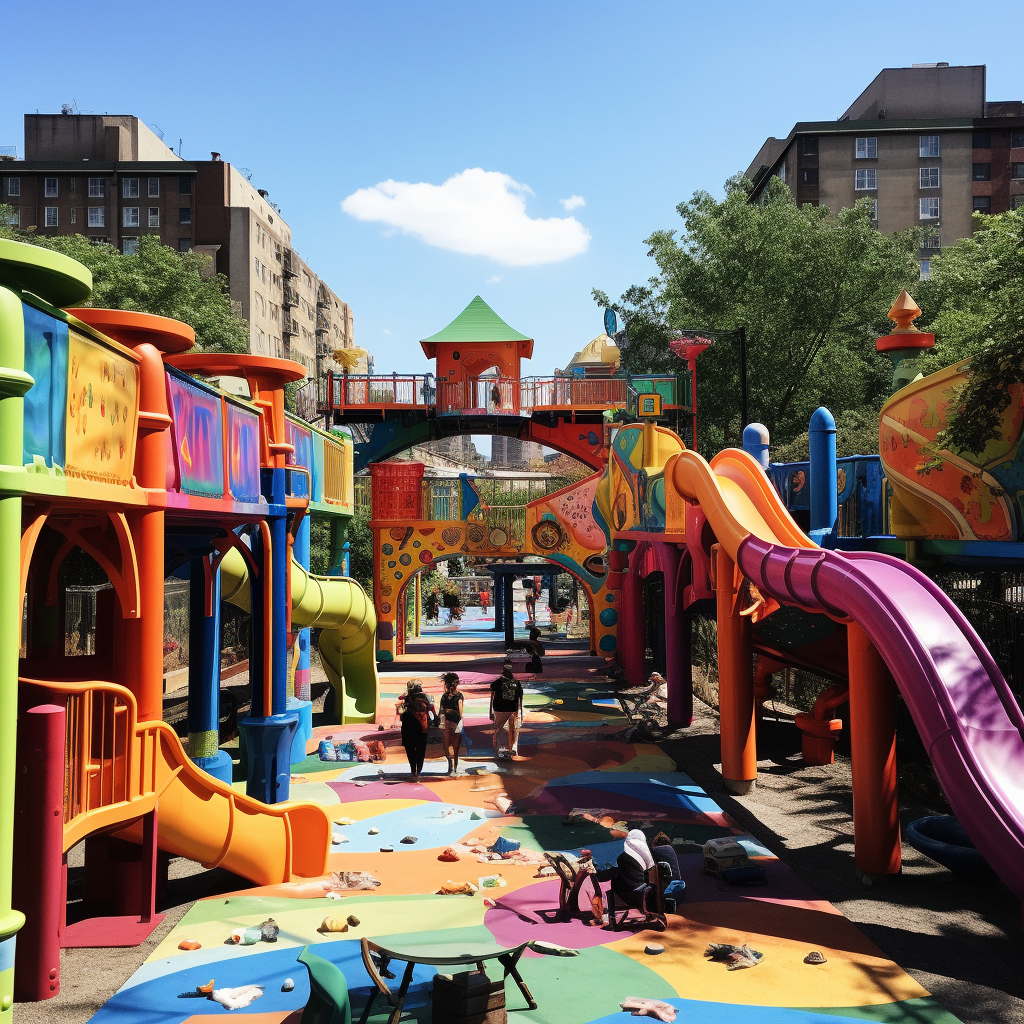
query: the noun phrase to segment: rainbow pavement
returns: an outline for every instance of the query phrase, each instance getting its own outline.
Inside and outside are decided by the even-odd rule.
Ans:
[[[331,870],[370,872],[380,887],[329,898],[319,880],[271,886],[198,901],[114,997],[92,1019],[93,1023],[204,1024],[229,1016],[240,1024],[298,1024],[309,991],[306,969],[295,958],[306,944],[341,968],[349,984],[354,1020],[360,1015],[372,989],[359,955],[362,935],[396,947],[425,941],[491,943],[507,948],[535,938],[580,950],[575,958],[540,956],[528,950],[518,965],[539,1006],[528,1012],[515,985],[506,986],[511,1020],[549,1024],[609,1024],[634,1019],[617,1005],[629,995],[666,1000],[678,1008],[678,1020],[717,1024],[836,1024],[842,1020],[956,1024],[915,980],[888,959],[831,904],[821,899],[730,818],[656,746],[625,740],[627,723],[596,670],[561,673],[576,678],[528,683],[519,759],[498,763],[493,758],[487,710],[488,674],[462,672],[470,752],[463,748],[462,777],[447,779],[439,744],[431,744],[422,782],[412,784],[397,735],[358,728],[318,728],[315,736],[387,738],[388,758],[384,765],[322,762],[314,755],[293,768],[293,797],[323,803],[346,841],[332,848]],[[539,851],[592,849],[598,865],[614,862],[623,847],[607,826],[622,821],[675,839],[687,888],[679,915],[669,915],[668,931],[611,932],[582,922],[546,923],[558,903],[558,881],[537,877]],[[764,868],[768,884],[754,888],[735,888],[703,873],[698,844],[717,836],[735,836]],[[246,1009],[229,1012],[210,1000],[185,997],[213,979],[217,988],[261,984],[265,994]],[[732,971],[702,955],[710,942],[748,944],[765,955],[754,969]],[[416,966],[403,1020],[430,1021],[433,968]],[[281,928],[276,944],[226,945],[232,930],[259,924],[271,916]],[[481,863],[471,847],[490,846],[500,835],[521,842],[522,862]],[[444,883],[478,880],[499,871],[506,885],[467,895],[437,895]],[[389,725],[408,674],[383,678],[380,721]],[[318,931],[325,916],[359,918],[345,934]],[[391,1010],[379,999],[370,1021],[384,1022]],[[803,962],[812,949],[823,953],[827,962],[814,966]],[[652,957],[643,950],[651,940],[665,945],[664,953]],[[447,846],[459,852],[457,863],[437,859]],[[183,939],[200,944],[198,950],[178,950]],[[427,677],[428,690],[439,694],[440,682]],[[294,979],[293,991],[281,991],[286,978]],[[597,822],[572,814],[584,808]]]

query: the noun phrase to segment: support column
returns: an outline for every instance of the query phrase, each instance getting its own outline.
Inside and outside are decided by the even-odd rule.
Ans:
[[[621,613],[619,623],[618,640],[621,662],[630,686],[634,687],[643,685],[645,681],[645,644],[643,582],[639,575],[639,559],[631,560],[632,564],[626,568],[623,581]]]
[[[721,545],[715,545],[719,678],[719,709],[723,782],[727,791],[739,795],[745,794],[755,787],[757,773],[756,731],[750,618],[740,615],[740,596],[742,577],[732,559]]]
[[[295,643],[298,651],[298,660],[295,666],[294,683],[294,694],[287,697],[287,710],[298,714],[298,724],[292,745],[291,762],[296,765],[305,759],[307,744],[312,737],[312,703],[310,697],[310,656],[311,630],[307,627],[296,631]],[[310,568],[310,540],[311,524],[308,512],[301,520],[291,547],[292,558],[308,572]],[[291,573],[291,566],[287,565],[287,572]]]
[[[494,610],[495,624],[493,628],[496,631],[504,631],[504,604],[505,578],[503,574],[494,574]]]
[[[514,605],[513,601],[514,597],[514,580],[510,575],[504,578],[503,595],[503,617],[505,645],[507,649],[514,646],[515,640]]]
[[[421,573],[417,572],[414,576],[414,614],[415,618],[414,627],[414,636],[418,639],[421,635],[422,603],[421,580]]]
[[[855,863],[858,869],[869,874],[895,874],[901,871],[901,851],[895,742],[896,724],[896,693],[894,680],[877,649],[859,625],[850,622],[847,627],[849,682],[851,759],[854,812]]]
[[[188,700],[189,756],[195,764],[227,785],[231,784],[233,767],[231,757],[219,747],[219,696],[221,676],[220,665],[220,572],[213,573],[210,559],[204,556],[191,558],[190,565],[189,608],[190,612],[189,633]]]
[[[63,849],[63,802],[66,713],[62,706],[45,704],[30,709],[21,719],[17,747],[17,826],[19,839],[14,867],[14,906],[25,915],[25,924],[17,938],[17,948],[10,948],[10,963],[0,963],[0,971],[16,966],[15,992],[19,1001],[39,1001],[57,996],[60,989],[60,937],[64,922]]]
[[[665,544],[661,552],[664,580],[665,673],[668,686],[667,718],[669,727],[675,729],[689,727],[692,722],[693,708],[691,645],[691,617],[683,611],[683,598],[678,578],[682,551],[678,546]]]

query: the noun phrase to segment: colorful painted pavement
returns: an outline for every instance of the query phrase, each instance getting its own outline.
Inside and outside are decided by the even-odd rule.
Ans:
[[[916,981],[887,959],[856,927],[746,834],[656,746],[630,742],[599,676],[528,683],[520,757],[511,763],[494,761],[486,712],[489,676],[464,671],[469,751],[459,766],[468,774],[447,779],[439,745],[429,748],[425,777],[412,784],[397,733],[321,728],[316,736],[386,738],[389,759],[382,765],[321,762],[315,755],[294,769],[292,794],[325,804],[345,842],[333,847],[331,870],[370,872],[381,886],[328,899],[323,882],[311,881],[254,889],[197,902],[119,992],[92,1019],[94,1023],[208,1024],[230,1012],[210,1000],[186,997],[213,979],[217,988],[265,985],[263,997],[230,1017],[241,1024],[297,1024],[309,993],[307,972],[295,957],[307,943],[342,969],[350,987],[354,1018],[360,1014],[371,990],[358,947],[363,935],[397,946],[436,941],[511,946],[536,938],[580,950],[572,959],[526,953],[519,967],[539,1006],[513,1014],[515,1020],[548,1024],[610,1024],[631,1019],[617,1004],[630,995],[667,1000],[679,1009],[678,1020],[717,1024],[833,1024],[842,1019],[897,1024],[956,1024]],[[520,841],[523,852],[593,850],[597,864],[613,864],[623,847],[610,828],[621,821],[674,839],[687,887],[680,915],[670,915],[668,931],[611,932],[575,921],[547,923],[558,902],[558,881],[537,877],[536,863],[481,863],[470,848],[490,845],[500,836]],[[734,888],[704,873],[697,843],[733,834],[764,868],[768,883],[757,888]],[[733,971],[703,956],[710,942],[748,944],[765,955],[757,968]],[[417,966],[404,1019],[429,1022],[433,968]],[[271,916],[281,928],[277,943],[245,946],[224,944],[234,929],[260,924]],[[469,896],[435,895],[445,882],[477,881],[499,871],[506,885]],[[395,698],[408,676],[383,678],[380,721],[390,726]],[[325,917],[357,917],[360,923],[342,934],[318,931]],[[802,962],[811,949],[823,953],[827,962],[814,966]],[[509,1010],[523,1006],[520,992],[508,985]],[[459,862],[439,861],[438,856],[449,845],[459,853]],[[371,1022],[386,1021],[389,1009],[380,1002]],[[650,941],[665,945],[661,955],[644,953]],[[196,951],[178,950],[183,939],[202,944]],[[286,978],[294,979],[293,991],[281,991]]]

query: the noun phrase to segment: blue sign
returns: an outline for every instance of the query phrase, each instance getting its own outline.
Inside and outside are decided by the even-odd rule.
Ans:
[[[617,320],[615,311],[606,307],[604,314],[604,326],[606,335],[612,336],[616,333],[617,327]]]

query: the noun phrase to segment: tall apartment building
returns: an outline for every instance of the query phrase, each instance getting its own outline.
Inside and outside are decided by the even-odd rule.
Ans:
[[[835,212],[862,198],[873,199],[876,225],[880,231],[893,232],[916,226],[924,229],[920,255],[922,277],[930,273],[930,258],[944,245],[971,234],[974,213],[998,213],[1024,205],[1024,101],[987,101],[985,65],[952,67],[943,63],[883,70],[836,121],[797,123],[785,139],[768,138],[746,172],[754,184],[752,199],[756,199],[773,175],[787,184],[800,204],[826,205]]]
[[[510,469],[529,469],[532,462],[543,458],[544,452],[544,447],[535,442],[521,440],[513,437],[496,436],[491,439],[492,448],[490,462],[492,466]]]
[[[250,348],[253,353],[295,359],[312,375],[339,368],[331,353],[355,346],[352,309],[312,271],[293,248],[291,229],[267,195],[215,152],[208,161],[183,161],[140,119],[131,115],[25,115],[25,160],[0,160],[0,201],[12,208],[11,221],[44,235],[79,233],[132,254],[143,236],[154,236],[179,251],[195,250],[211,256],[213,271],[227,276],[231,296],[250,325]],[[365,357],[355,372],[369,372]]]

